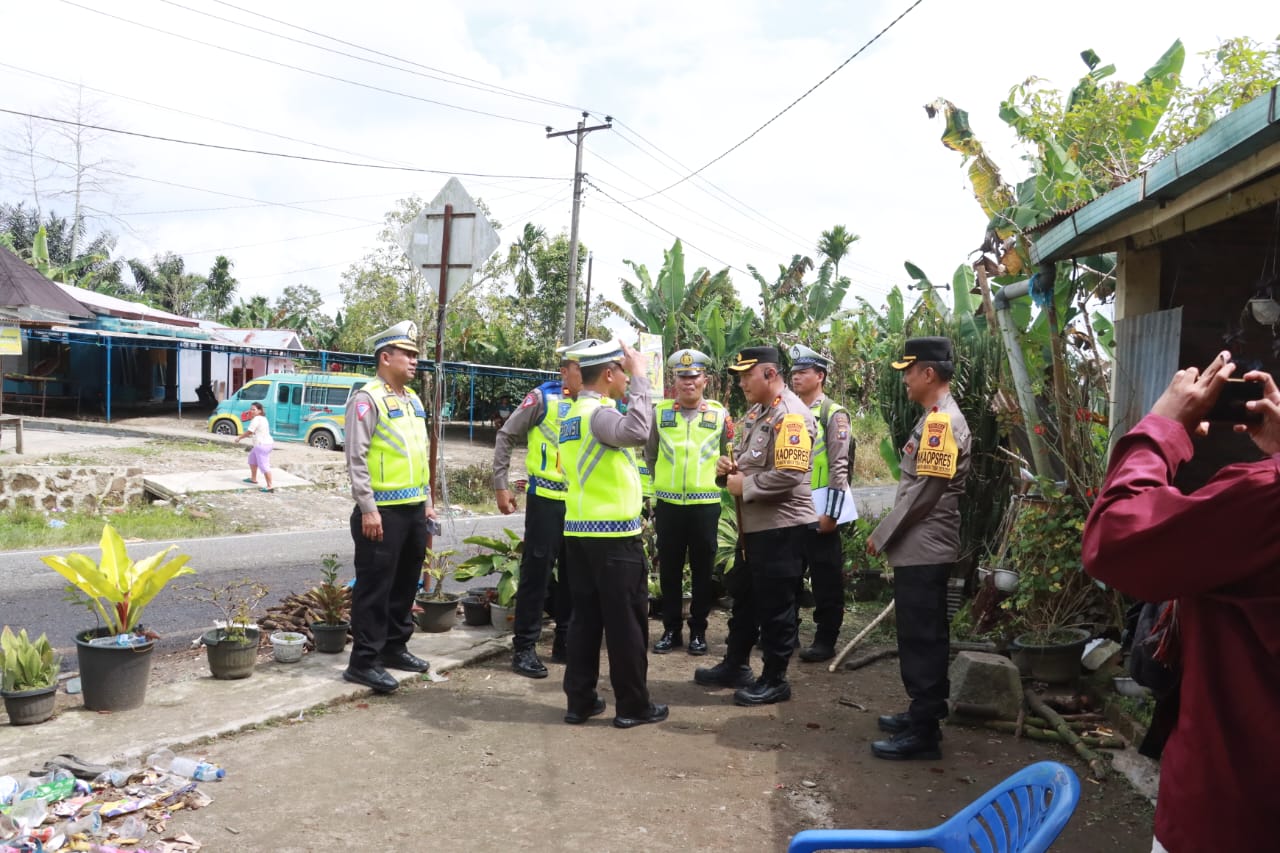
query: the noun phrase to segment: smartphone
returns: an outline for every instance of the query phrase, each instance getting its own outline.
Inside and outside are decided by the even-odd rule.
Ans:
[[[1245,403],[1251,400],[1261,400],[1263,396],[1263,383],[1259,381],[1250,381],[1234,378],[1228,378],[1217,400],[1207,416],[1207,420],[1214,422],[1253,424],[1262,422],[1262,413],[1247,409]]]
[[[427,518],[427,531],[429,535],[436,536],[442,535],[442,526],[438,519]]]

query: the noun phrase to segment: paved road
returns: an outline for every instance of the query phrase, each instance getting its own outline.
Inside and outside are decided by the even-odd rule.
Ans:
[[[129,545],[131,558],[142,559],[172,544],[190,556],[197,574],[175,580],[148,607],[143,621],[164,638],[159,644],[160,651],[169,651],[186,645],[220,616],[210,604],[196,600],[194,582],[216,585],[247,576],[269,587],[268,604],[292,592],[303,592],[319,582],[322,555],[336,552],[342,563],[340,578],[353,577],[351,535],[345,530],[321,530],[151,542]],[[46,632],[54,646],[64,652],[64,663],[74,666],[73,634],[97,621],[79,607],[63,600],[65,581],[40,561],[39,556],[77,551],[97,559],[97,547],[0,552],[0,623],[37,634]],[[504,526],[523,532],[523,515],[470,518],[446,524],[440,548],[466,547],[460,540],[474,534],[498,535]],[[449,580],[445,589],[457,589],[463,585]]]
[[[191,557],[190,564],[198,573],[174,581],[148,607],[143,621],[163,637],[158,648],[163,652],[183,647],[219,618],[215,607],[197,599],[193,583],[216,585],[246,576],[269,586],[268,604],[292,592],[304,592],[320,580],[321,556],[335,552],[342,562],[341,578],[353,577],[351,535],[344,529],[329,530],[258,534],[142,543],[128,546],[131,557],[141,559],[172,544]],[[63,651],[66,665],[74,665],[73,634],[97,621],[78,606],[63,600],[65,581],[39,561],[40,555],[78,551],[97,559],[97,547],[44,550],[0,552],[0,623],[37,634],[46,632],[54,646]],[[523,513],[514,515],[470,518],[446,524],[440,548],[465,547],[460,540],[474,534],[498,535],[505,526],[523,534]],[[878,512],[892,503],[894,485],[855,489],[860,511]],[[449,579],[445,589],[456,590],[463,586]]]

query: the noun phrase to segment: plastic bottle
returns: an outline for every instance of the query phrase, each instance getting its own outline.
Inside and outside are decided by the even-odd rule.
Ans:
[[[221,780],[224,776],[226,771],[212,764],[183,756],[175,756],[169,749],[162,749],[148,757],[148,764],[161,770],[180,776],[206,782]]]

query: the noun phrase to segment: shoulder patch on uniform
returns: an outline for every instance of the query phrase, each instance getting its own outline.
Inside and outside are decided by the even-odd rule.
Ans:
[[[358,419],[362,419],[373,408],[369,402],[362,400],[358,400],[355,406],[356,414]]]
[[[731,416],[726,414],[725,419],[725,432],[726,440],[731,441],[735,438],[735,423]]]
[[[951,479],[955,477],[957,465],[958,449],[952,428],[951,419],[947,413],[935,411],[927,415],[923,428],[920,445],[916,453],[916,475]]]
[[[538,402],[537,392],[531,391],[526,396],[521,403],[519,407],[521,409],[534,405]]]
[[[774,469],[781,470],[806,471],[810,470],[810,459],[812,447],[812,440],[802,414],[788,413],[781,418],[777,425],[777,434],[774,447]]]

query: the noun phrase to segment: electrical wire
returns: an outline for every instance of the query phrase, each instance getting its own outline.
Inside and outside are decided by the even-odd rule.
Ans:
[[[921,4],[924,0],[914,0],[913,3],[833,70],[785,107],[737,143],[699,168],[691,172],[653,195],[663,194],[697,175],[741,147],[778,119],[797,105],[876,42],[908,14]]]
[[[116,15],[68,0],[59,0],[64,4],[128,24],[245,58],[365,89],[469,113],[543,128],[546,123],[462,106],[361,82],[276,60],[166,30]]]
[[[390,171],[488,178],[551,181],[561,179],[557,177],[479,173],[460,171],[353,162],[314,157],[196,141],[107,127],[68,119],[63,119],[4,108],[0,108],[0,113],[4,113],[44,121],[151,140],[218,150],[318,163]]]

